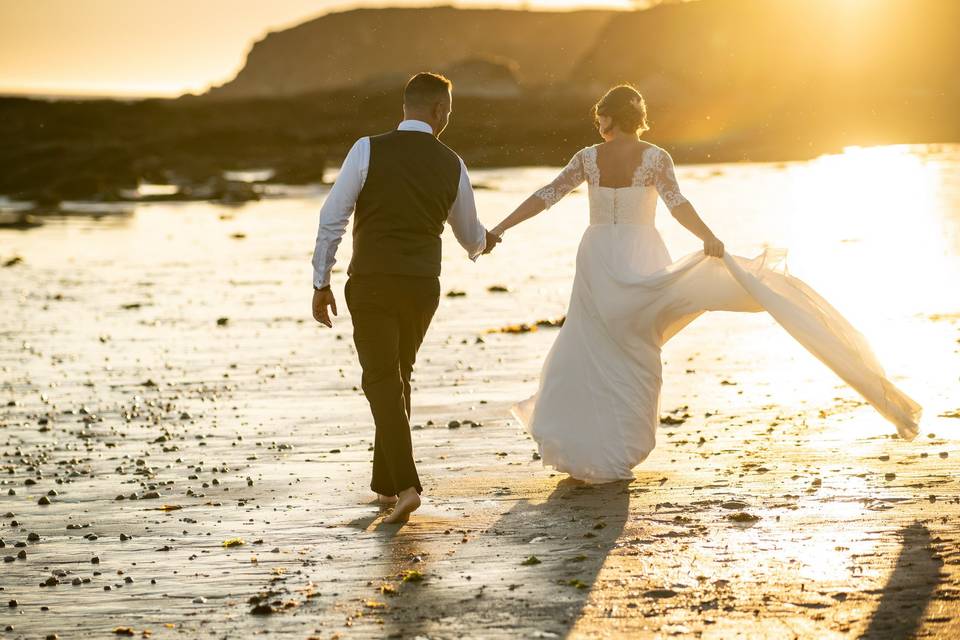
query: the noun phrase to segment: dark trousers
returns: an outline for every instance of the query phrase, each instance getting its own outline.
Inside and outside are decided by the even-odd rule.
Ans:
[[[438,278],[389,275],[360,275],[350,277],[346,285],[345,296],[354,327],[354,340],[362,370],[362,388],[371,408],[376,427],[371,490],[384,495],[393,495],[412,486],[422,493],[413,455],[409,420],[411,387],[410,380],[417,352],[438,305],[440,288]]]

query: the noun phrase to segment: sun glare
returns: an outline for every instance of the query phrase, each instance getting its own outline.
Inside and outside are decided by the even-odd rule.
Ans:
[[[892,287],[911,297],[905,302],[914,308],[938,307],[942,302],[940,283],[934,278],[924,282],[903,281],[906,271],[900,268],[897,258],[905,249],[922,247],[923,251],[911,251],[911,261],[922,261],[932,274],[942,272],[944,257],[951,249],[939,205],[937,166],[925,159],[922,151],[906,146],[886,146],[873,148],[848,147],[842,154],[825,156],[815,161],[791,166],[793,191],[784,200],[792,210],[793,263],[822,280],[830,280],[824,269],[842,268],[852,271],[863,271],[865,275],[861,298],[881,297]],[[847,245],[829,261],[817,259],[825,248],[824,241]],[[837,264],[836,258],[843,255],[844,264]]]

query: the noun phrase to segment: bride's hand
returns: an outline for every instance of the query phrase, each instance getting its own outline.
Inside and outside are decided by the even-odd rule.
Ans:
[[[498,230],[499,229],[495,228],[487,231],[486,240],[486,247],[482,254],[485,255],[493,251],[496,245],[502,241],[501,237],[503,232]]]
[[[722,257],[724,253],[724,244],[719,239],[714,236],[705,240],[703,250],[705,255],[709,257]]]

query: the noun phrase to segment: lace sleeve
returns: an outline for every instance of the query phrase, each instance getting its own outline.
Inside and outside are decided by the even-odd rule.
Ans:
[[[675,174],[674,165],[673,161],[669,153],[661,149],[657,158],[655,174],[655,186],[661,198],[666,205],[671,210],[682,204],[689,202],[682,194],[679,188]]]
[[[585,180],[583,156],[582,150],[573,156],[566,166],[552,182],[533,193],[544,202],[547,210]]]

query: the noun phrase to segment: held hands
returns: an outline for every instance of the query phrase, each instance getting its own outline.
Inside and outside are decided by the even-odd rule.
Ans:
[[[337,316],[337,308],[334,296],[330,288],[326,288],[321,290],[314,289],[312,304],[312,313],[316,321],[328,327],[332,328],[332,322],[329,314],[328,307],[332,310],[333,315]]]
[[[486,231],[486,243],[485,248],[481,255],[486,255],[492,252],[496,245],[502,241],[502,233],[496,229]]]
[[[716,257],[721,258],[724,254],[724,243],[714,236],[712,236],[704,241],[703,249],[704,253],[707,257]]]

